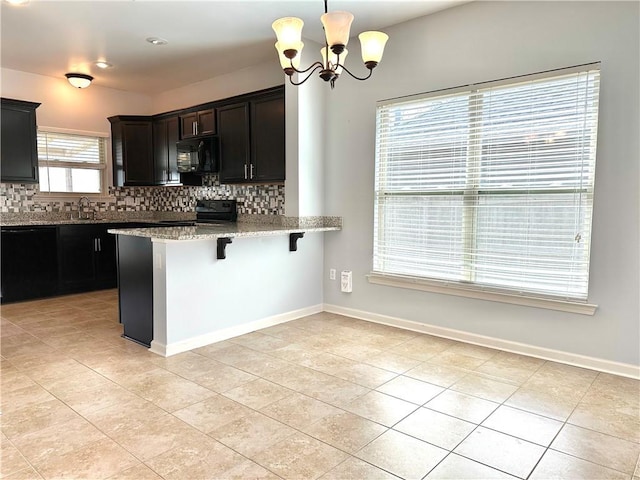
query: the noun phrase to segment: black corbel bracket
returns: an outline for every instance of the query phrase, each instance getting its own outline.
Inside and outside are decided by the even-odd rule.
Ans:
[[[225,259],[226,257],[226,245],[232,243],[232,239],[228,237],[222,237],[217,239],[217,259]]]
[[[298,232],[294,233],[289,234],[289,251],[297,251],[297,241],[304,236],[304,232]]]

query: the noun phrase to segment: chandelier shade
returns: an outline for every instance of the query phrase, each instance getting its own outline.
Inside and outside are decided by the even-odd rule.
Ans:
[[[283,51],[291,49],[296,49],[296,46],[301,43],[301,34],[304,23],[301,19],[294,17],[284,17],[273,22],[272,27],[276,34],[278,41],[278,43],[281,47]]]
[[[374,31],[368,31],[360,33],[359,38],[361,46],[362,59],[366,66],[370,62],[375,62],[376,66],[381,61],[386,43],[389,37],[385,33]]]
[[[300,41],[296,44],[293,45],[295,49],[298,53],[294,58],[290,59],[285,56],[284,51],[281,47],[279,42],[275,42],[275,47],[278,52],[279,57],[280,61],[281,67],[285,70],[292,67],[296,69],[300,66],[301,57],[300,53],[301,53],[304,47],[304,43]]]
[[[351,13],[342,11],[338,11],[334,12],[326,13],[320,17],[325,31],[326,42],[336,54],[335,49],[345,48],[349,39],[351,23],[353,22],[354,17]]]
[[[348,54],[348,50],[344,49],[342,53],[338,57],[338,55],[329,50],[329,60],[328,67],[335,69],[336,76],[341,74],[343,69],[339,62],[340,60],[344,62]],[[323,65],[327,65],[327,49],[328,48],[324,47],[320,50],[323,61]]]

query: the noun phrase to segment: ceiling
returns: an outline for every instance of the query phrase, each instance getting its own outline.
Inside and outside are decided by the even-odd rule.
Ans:
[[[127,91],[154,94],[272,60],[278,62],[274,45],[276,39],[270,25],[275,19],[285,16],[297,16],[305,21],[303,36],[319,43],[324,43],[319,17],[325,11],[322,0],[305,0],[271,1],[264,0],[206,1],[116,0],[82,1],[32,0],[24,6],[13,6],[1,1],[1,66],[5,68],[61,78],[68,72],[86,73],[95,77],[94,84]],[[329,10],[346,10],[355,14],[352,35],[367,30],[380,29],[457,5],[470,0],[331,0]],[[161,37],[168,41],[167,45],[155,46],[144,40],[149,37]],[[105,70],[98,69],[93,63],[104,59],[114,66]]]

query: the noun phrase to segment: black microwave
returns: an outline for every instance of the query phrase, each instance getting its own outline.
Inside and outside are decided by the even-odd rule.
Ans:
[[[219,151],[218,138],[213,135],[208,137],[204,137],[181,140],[177,142],[177,156],[178,172],[183,173],[215,173],[219,171]]]

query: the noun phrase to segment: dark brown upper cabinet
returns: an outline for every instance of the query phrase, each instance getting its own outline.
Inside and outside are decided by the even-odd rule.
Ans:
[[[180,125],[181,139],[183,139],[207,135],[214,135],[216,132],[216,115],[214,109],[207,109],[198,111],[186,113],[180,115]]]
[[[0,181],[8,183],[24,183],[37,184],[39,180],[38,169],[36,108],[41,104],[32,102],[2,98],[1,103],[0,126],[1,134]]]
[[[115,186],[173,185],[181,183],[185,185],[202,185],[202,177],[197,174],[179,174],[177,166],[177,139],[214,135],[218,135],[220,147],[220,179],[222,183],[282,183],[285,178],[285,117],[284,86],[272,88],[153,116],[111,116],[113,172]]]
[[[284,90],[282,86],[248,98],[242,102],[218,108],[218,135],[220,139],[220,157],[221,161],[220,178],[221,183],[279,183],[285,181],[285,113]]]
[[[114,184],[116,186],[155,185],[155,179],[153,149],[153,124],[150,116],[115,116],[108,119],[111,123],[112,143],[113,174]]]
[[[177,157],[177,149],[176,144],[179,138],[179,116],[170,116],[172,117],[154,119],[153,124],[153,135],[154,153],[153,157],[154,165],[154,183],[157,185],[172,184],[176,184],[180,183],[180,176],[178,172]]]
[[[248,181],[250,160],[250,125],[249,102],[229,105],[218,109],[218,119],[220,146],[220,183],[243,183]]]
[[[250,101],[251,125],[251,156],[252,174],[250,180],[258,182],[283,182],[285,178],[285,110],[284,93],[275,95],[267,95]]]

